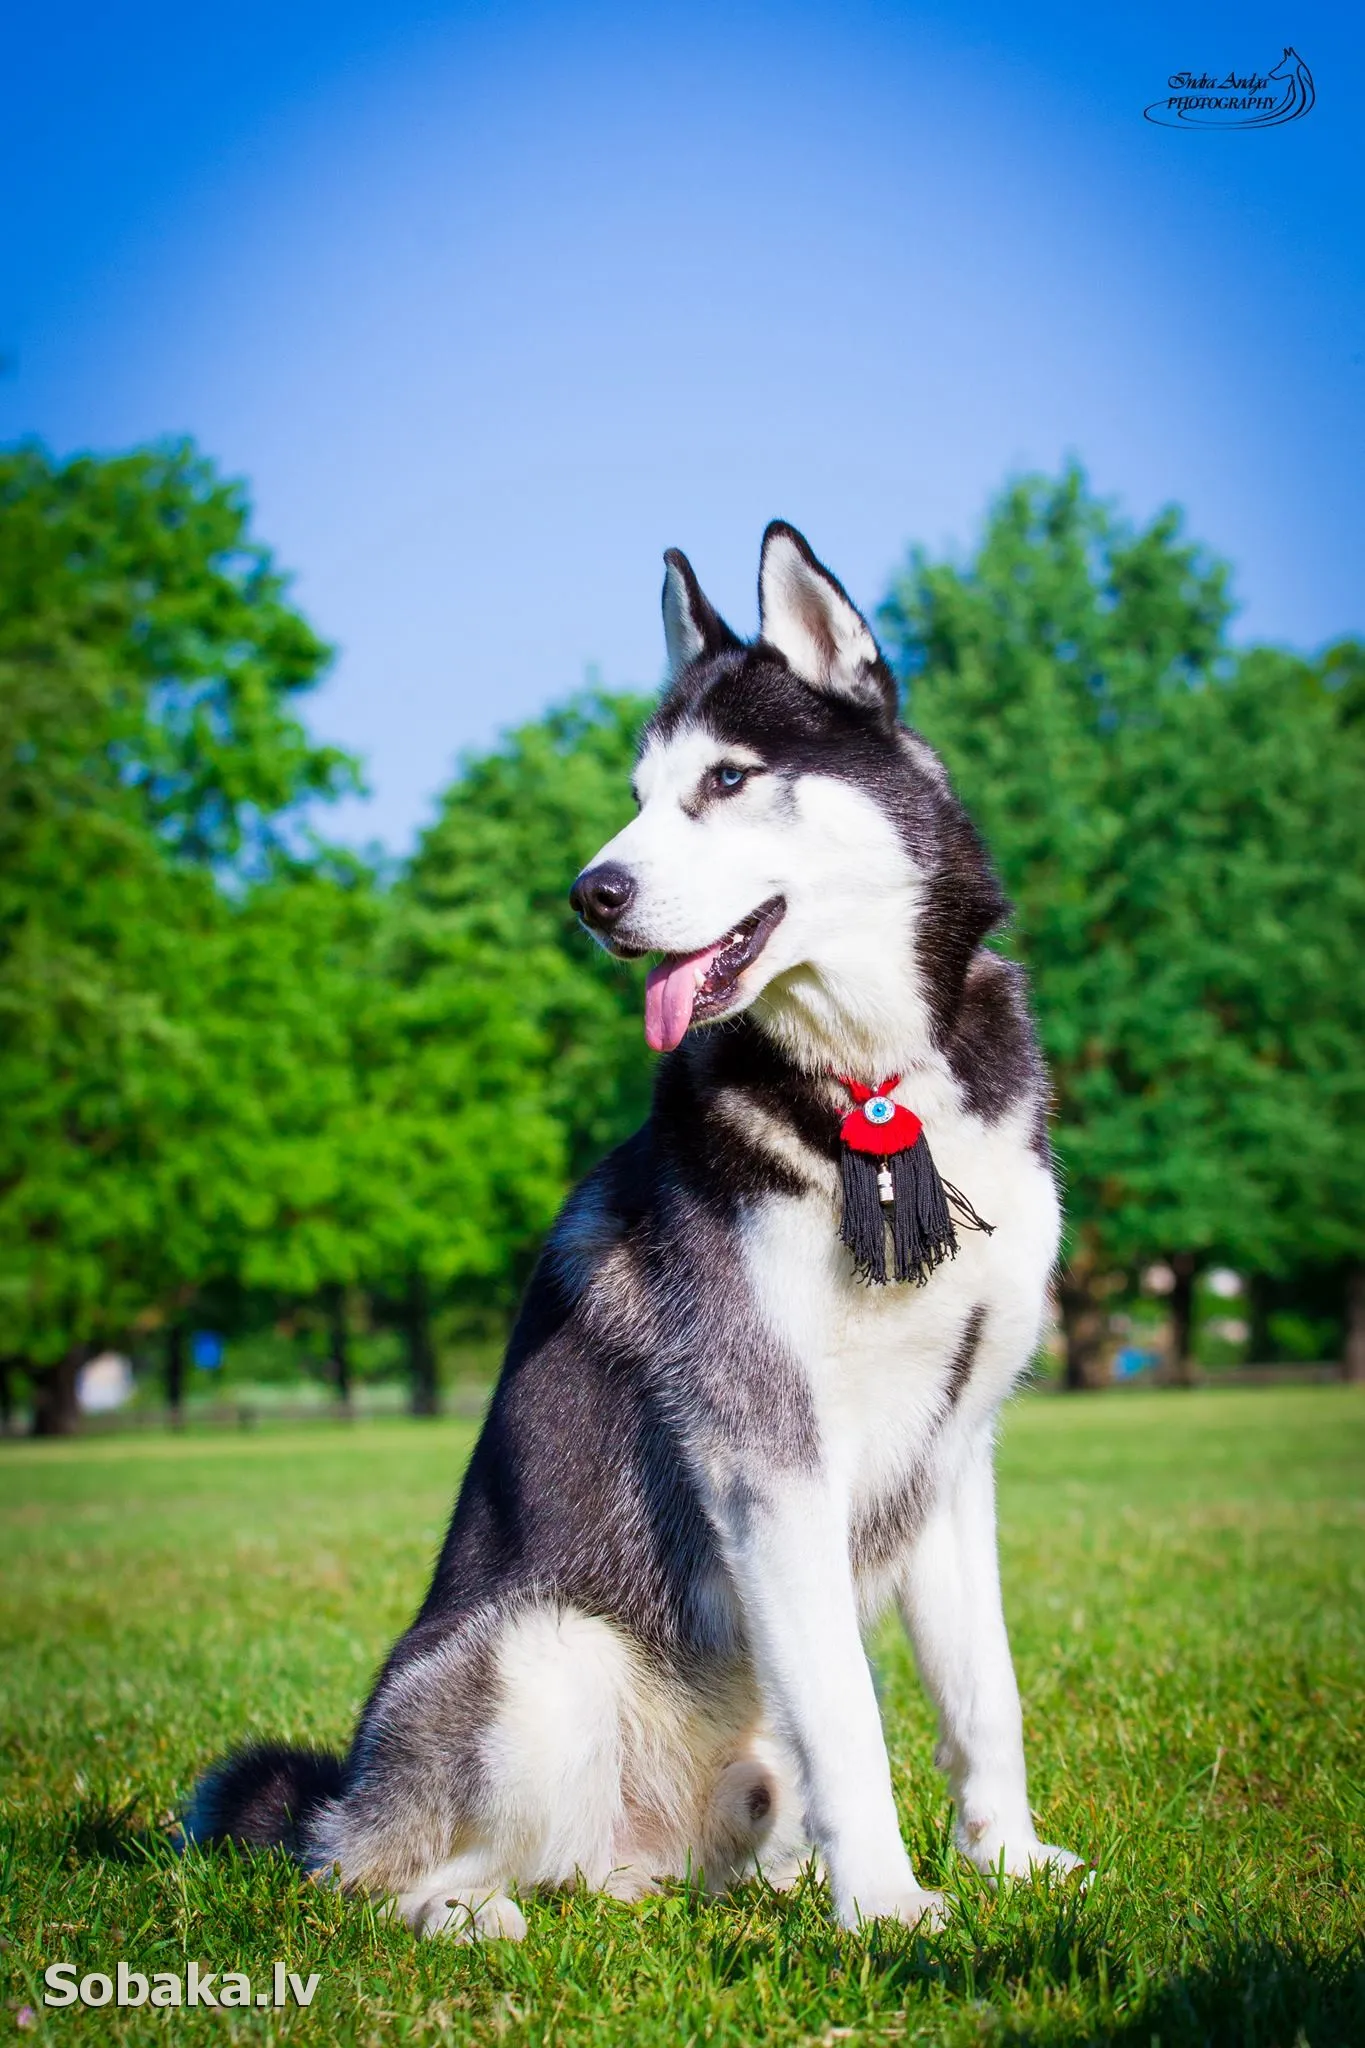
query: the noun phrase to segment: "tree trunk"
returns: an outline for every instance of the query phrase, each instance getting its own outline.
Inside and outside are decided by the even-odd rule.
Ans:
[[[166,1396],[171,1426],[176,1429],[184,1426],[185,1333],[183,1325],[176,1321],[168,1326],[166,1334],[165,1377]]]
[[[86,1356],[85,1346],[72,1346],[60,1362],[50,1366],[30,1368],[33,1390],[32,1434],[36,1437],[64,1436],[75,1433],[79,1416],[76,1394],[78,1375]]]
[[[0,1436],[8,1437],[13,1432],[14,1416],[13,1387],[13,1371],[17,1361],[9,1357],[0,1357]]]
[[[1269,1318],[1271,1311],[1271,1299],[1266,1276],[1253,1272],[1246,1280],[1246,1310],[1249,1329],[1247,1360],[1248,1364],[1264,1364],[1272,1361],[1274,1349],[1269,1330]]]
[[[1175,1384],[1188,1387],[1193,1384],[1192,1338],[1194,1315],[1194,1287],[1197,1265],[1194,1255],[1186,1253],[1170,1256],[1169,1263],[1176,1279],[1170,1297],[1170,1362],[1171,1376]]]
[[[1355,1262],[1347,1268],[1345,1294],[1345,1344],[1343,1358],[1343,1378],[1352,1382],[1365,1383],[1365,1263]]]
[[[405,1317],[410,1389],[410,1412],[415,1416],[434,1416],[438,1411],[436,1361],[432,1333],[429,1296],[425,1278],[414,1274],[409,1283]]]
[[[1064,1274],[1058,1292],[1065,1343],[1065,1387],[1072,1392],[1091,1389],[1104,1384],[1103,1358],[1107,1333],[1107,1317],[1103,1301],[1090,1290],[1090,1273],[1073,1267]]]
[[[349,1350],[349,1333],[345,1289],[338,1284],[328,1291],[328,1313],[330,1365],[338,1402],[345,1411],[350,1412],[352,1383]]]

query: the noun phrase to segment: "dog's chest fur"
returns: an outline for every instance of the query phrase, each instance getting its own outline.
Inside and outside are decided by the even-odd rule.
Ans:
[[[759,1318],[800,1372],[810,1393],[819,1461],[846,1502],[854,1560],[861,1577],[878,1578],[910,1538],[959,1442],[998,1407],[1035,1350],[1060,1229],[1055,1181],[1032,1139],[1036,1113],[1029,1102],[989,1124],[970,1111],[950,1073],[929,1070],[895,1091],[921,1117],[942,1175],[963,1189],[993,1228],[991,1235],[959,1228],[957,1257],[936,1268],[925,1285],[862,1283],[837,1235],[830,1174],[804,1194],[770,1194],[752,1203],[741,1225],[742,1260]]]

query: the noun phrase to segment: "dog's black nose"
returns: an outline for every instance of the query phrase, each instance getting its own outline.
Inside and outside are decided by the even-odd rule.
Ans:
[[[570,893],[571,905],[582,920],[596,930],[610,930],[628,909],[636,894],[636,884],[630,872],[619,864],[608,862],[586,870],[579,875]]]

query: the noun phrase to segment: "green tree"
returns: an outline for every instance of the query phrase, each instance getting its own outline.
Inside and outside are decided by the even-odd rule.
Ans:
[[[1361,1359],[1365,1225],[1365,980],[1358,969],[1365,933],[1365,728],[1353,717],[1348,676],[1365,654],[1356,643],[1341,643],[1315,662],[1270,647],[1240,653],[1230,677],[1184,702],[1166,784],[1172,838],[1170,866],[1184,924],[1195,937],[1195,1000],[1214,1013],[1225,1041],[1226,1084],[1203,1113],[1241,1197],[1241,1232],[1209,1246],[1270,1277],[1326,1269],[1335,1273],[1347,1330],[1346,1361]]]
[[[451,1304],[467,1327],[505,1316],[566,1190],[566,1134],[543,1085],[552,1050],[540,998],[541,972],[535,949],[507,952],[398,893],[387,904],[357,1022],[358,1110],[337,1135],[348,1195],[343,1212],[357,1247],[357,1273],[387,1303],[405,1338],[413,1411],[435,1411],[436,1367],[431,1318],[440,1304]]]
[[[630,816],[629,784],[638,733],[651,707],[645,697],[605,695],[594,690],[511,733],[495,751],[466,759],[420,843],[400,892],[453,944],[477,946],[516,975],[525,1012],[545,1035],[544,1055],[525,1081],[566,1133],[568,1173],[574,1179],[644,1120],[653,1070],[642,1036],[641,973],[607,958],[583,932],[567,901],[575,874]]]
[[[354,782],[349,762],[309,741],[292,707],[323,670],[329,652],[287,602],[284,580],[249,532],[246,498],[185,444],[116,458],[59,463],[33,445],[0,453],[0,1300],[6,1354],[24,1361],[35,1386],[39,1427],[68,1426],[76,1368],[87,1348],[182,1300],[209,1266],[217,1179],[204,1163],[223,1086],[212,1070],[207,1023],[235,998],[216,973],[239,919],[231,895],[270,870],[297,831],[301,805]]]
[[[1188,1285],[1197,1261],[1217,1254],[1252,1269],[1338,1256],[1361,1241],[1361,1213],[1343,1188],[1340,1165],[1359,1135],[1360,1027],[1348,957],[1361,944],[1357,750],[1342,744],[1342,707],[1323,670],[1265,650],[1236,656],[1227,645],[1227,571],[1184,538],[1174,510],[1135,531],[1092,496],[1075,468],[1056,481],[1024,479],[994,505],[979,552],[968,568],[913,557],[881,615],[917,725],[941,750],[996,856],[1017,911],[1006,944],[1030,965],[1056,1094],[1056,1141],[1066,1181],[1069,1234],[1061,1294],[1072,1382],[1088,1378],[1103,1328],[1101,1282],[1108,1271],[1167,1256]],[[1327,1144],[1332,1122],[1354,1136]]]
[[[534,956],[498,947],[432,913],[400,889],[377,894],[363,871],[336,862],[276,873],[235,905],[215,974],[216,999],[203,1036],[208,1066],[222,1092],[208,1119],[216,1200],[201,1264],[216,1254],[223,1272],[263,1299],[325,1303],[334,1349],[345,1350],[338,1319],[345,1293],[357,1286],[379,1301],[405,1337],[414,1412],[432,1414],[438,1397],[433,1314],[449,1304],[469,1323],[510,1309],[516,1282],[559,1205],[566,1186],[564,1134],[541,1086],[550,1046],[538,1006],[540,978]]]

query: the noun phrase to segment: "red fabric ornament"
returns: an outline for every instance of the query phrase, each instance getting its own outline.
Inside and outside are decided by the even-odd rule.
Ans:
[[[840,1128],[841,1142],[855,1151],[879,1157],[891,1157],[916,1145],[922,1133],[922,1122],[911,1110],[890,1101],[891,1092],[898,1084],[900,1075],[892,1075],[872,1089],[846,1076],[837,1077],[852,1095],[857,1106],[843,1118]]]

